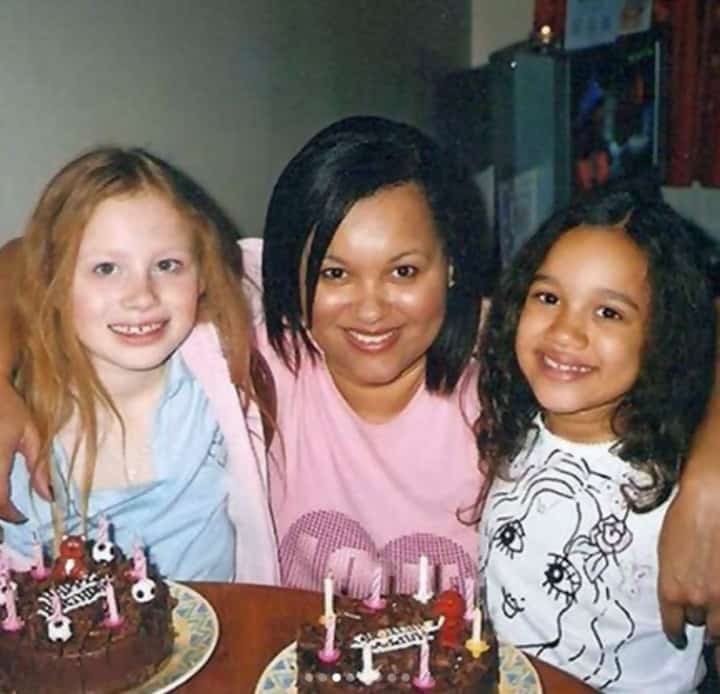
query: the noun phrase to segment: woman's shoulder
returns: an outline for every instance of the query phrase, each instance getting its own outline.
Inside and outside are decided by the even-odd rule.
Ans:
[[[262,298],[263,291],[262,286],[262,256],[263,242],[261,238],[248,237],[239,240],[238,244],[242,252],[243,274],[243,290],[247,299],[255,327],[264,324]]]

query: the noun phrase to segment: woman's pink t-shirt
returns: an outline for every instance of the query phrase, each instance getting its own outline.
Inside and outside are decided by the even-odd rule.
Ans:
[[[341,396],[322,360],[303,359],[298,374],[293,374],[268,345],[264,326],[258,325],[258,342],[274,376],[277,395],[277,431],[270,450],[270,487],[272,508],[278,535],[282,581],[285,585],[320,590],[325,576],[332,571],[336,590],[363,597],[369,590],[371,574],[379,563],[384,569],[384,591],[411,592],[417,589],[419,557],[426,554],[431,567],[430,586],[446,588],[452,585],[464,590],[467,578],[474,578],[477,570],[477,528],[458,521],[457,513],[473,505],[482,481],[471,424],[478,414],[475,367],[469,368],[452,396],[434,395],[422,387],[399,415],[384,424],[372,424],[359,417]],[[244,260],[249,277],[259,277],[260,243],[255,239],[243,241]]]

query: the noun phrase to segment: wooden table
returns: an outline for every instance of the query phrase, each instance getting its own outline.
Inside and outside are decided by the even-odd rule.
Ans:
[[[207,598],[216,610],[220,623],[220,637],[215,651],[203,669],[177,691],[192,694],[214,694],[218,692],[231,692],[239,694],[253,694],[258,679],[269,661],[281,650],[295,639],[296,630],[302,622],[316,619],[322,611],[322,596],[318,593],[296,590],[244,584],[190,583],[189,585]],[[546,694],[584,694],[594,691],[561,671],[546,664],[533,660],[542,682]]]

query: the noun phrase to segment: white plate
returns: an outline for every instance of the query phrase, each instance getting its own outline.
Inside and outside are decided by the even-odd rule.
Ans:
[[[172,596],[178,601],[173,613],[173,623],[176,635],[172,654],[162,669],[141,685],[131,690],[127,694],[161,694],[172,691],[193,676],[208,660],[216,646],[219,635],[219,622],[214,609],[206,599],[194,590],[184,585],[172,582],[168,582]]]
[[[538,674],[526,656],[516,648],[508,644],[500,644],[501,694],[542,694],[542,688]],[[280,652],[266,667],[257,684],[254,694],[290,694],[296,691],[296,644],[292,643]]]

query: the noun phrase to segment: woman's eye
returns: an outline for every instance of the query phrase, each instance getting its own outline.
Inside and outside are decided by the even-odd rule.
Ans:
[[[536,299],[542,303],[550,305],[556,305],[559,301],[557,296],[551,292],[543,291],[539,291],[532,294]]]
[[[104,276],[108,276],[114,274],[117,270],[117,264],[110,262],[104,262],[96,264],[93,268],[93,273],[99,275]]]
[[[623,316],[619,312],[612,308],[608,307],[602,307],[598,309],[598,315],[602,318],[614,320],[621,320]]]
[[[409,265],[401,265],[394,269],[393,273],[396,277],[404,279],[413,277],[418,274],[418,270],[416,267]]]
[[[321,270],[320,274],[324,279],[333,280],[338,280],[346,278],[346,272],[343,268],[335,267],[331,267]]]
[[[165,273],[169,273],[176,272],[182,267],[182,263],[180,261],[173,259],[162,259],[157,264],[157,269]]]

